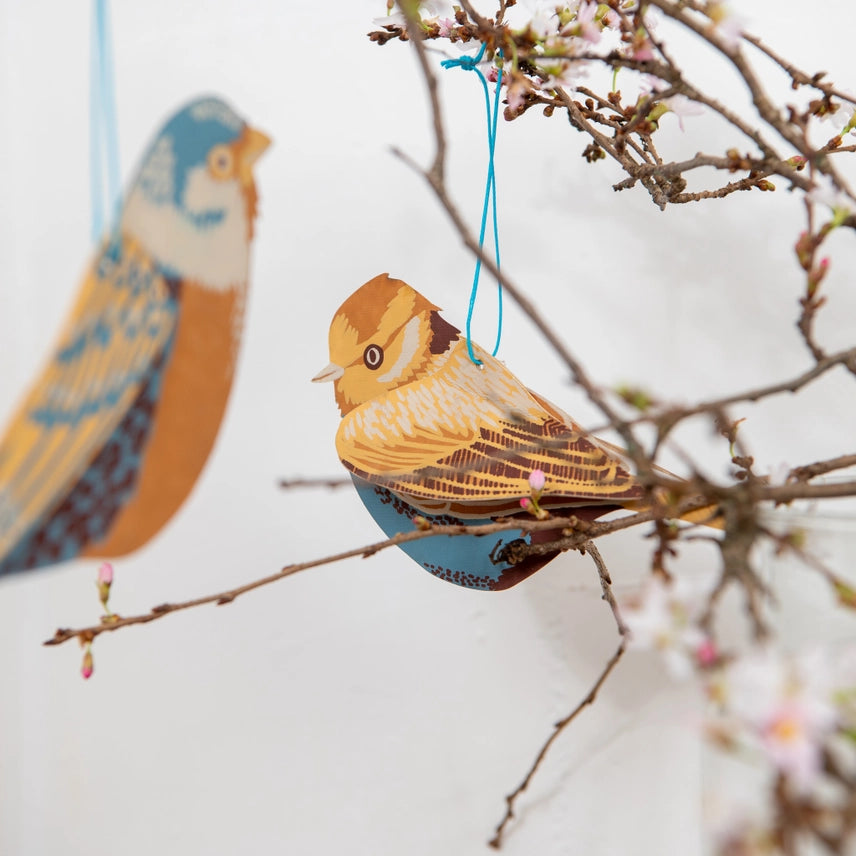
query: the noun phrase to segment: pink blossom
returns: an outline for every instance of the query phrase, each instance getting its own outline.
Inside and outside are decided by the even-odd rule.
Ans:
[[[816,179],[816,184],[806,196],[809,201],[816,204],[823,204],[829,207],[833,214],[833,222],[839,226],[848,216],[856,211],[856,203],[849,195],[835,187],[828,177],[822,176]]]
[[[529,9],[531,15],[526,28],[538,39],[544,39],[549,35],[556,32],[557,21],[556,16],[556,3],[549,0],[523,0],[523,5]]]
[[[719,658],[719,652],[713,640],[705,638],[697,648],[695,652],[695,657],[698,664],[703,667],[708,667],[716,663]]]
[[[630,52],[633,58],[640,61],[654,60],[654,45],[647,36],[642,39],[633,41]]]
[[[772,712],[770,718],[760,730],[760,738],[765,750],[775,765],[784,772],[788,773],[801,790],[808,790],[820,771],[820,748],[810,711],[803,705],[795,701],[783,700],[780,706]]]
[[[668,88],[669,84],[665,81],[653,74],[645,74],[641,76],[640,85],[640,92],[644,94],[654,93],[662,91]]]
[[[448,12],[450,4],[444,0],[420,0],[419,4],[421,12],[427,13],[429,16],[436,17]]]
[[[620,27],[621,19],[617,12],[612,9],[607,9],[604,13],[601,19],[603,25],[611,29],[619,29]]]
[[[425,23],[438,23],[437,19],[444,14],[448,14],[450,7],[448,3],[443,0],[421,0],[414,11],[419,19]],[[391,6],[388,15],[372,18],[374,24],[380,26],[395,26],[406,27],[407,17],[401,12],[391,12]]]
[[[659,577],[653,577],[646,585],[641,597],[635,603],[622,605],[622,615],[630,634],[630,647],[642,650],[656,650],[660,652],[670,673],[677,678],[688,678],[692,673],[694,664],[698,661],[698,652],[708,645],[713,646],[698,624],[705,607],[708,586],[682,578],[669,584]]]
[[[514,79],[508,88],[506,99],[508,106],[512,111],[517,111],[524,106],[526,99],[527,87],[522,79]]]
[[[113,581],[113,566],[108,562],[104,562],[99,568],[98,573],[98,577],[97,579],[99,584],[110,585]]]
[[[668,107],[669,111],[676,115],[678,119],[680,129],[684,131],[683,117],[701,116],[704,112],[704,107],[700,104],[692,100],[681,94],[676,94],[667,98],[663,99],[662,103]]]
[[[586,77],[587,73],[584,64],[578,61],[564,60],[556,61],[547,64],[539,63],[539,68],[547,74],[547,78],[539,84],[542,90],[550,90],[560,87],[570,89],[576,88],[579,80]]]
[[[577,20],[580,30],[580,36],[587,41],[593,44],[599,43],[601,36],[601,30],[595,20],[595,16],[598,8],[598,2],[584,2],[580,4],[577,13]]]
[[[539,493],[544,489],[546,481],[546,477],[543,471],[539,469],[535,469],[530,474],[528,481],[530,487],[534,492]]]
[[[702,115],[705,107],[681,94],[676,94],[658,101],[666,107],[668,112],[674,113],[678,118],[680,129],[684,131],[683,118]],[[669,84],[654,75],[647,74],[642,76],[640,90],[643,94],[655,94],[668,88]]]
[[[456,25],[456,20],[446,17],[448,18],[438,19],[440,37],[448,38],[451,34],[452,30]]]
[[[524,497],[520,499],[520,505],[524,510],[529,511],[533,508],[532,500],[528,497]]]
[[[580,0],[574,10],[572,5],[568,9],[573,17],[569,19],[566,11],[563,20],[567,21],[560,31],[562,37],[576,36],[591,44],[596,44],[601,40],[602,29],[596,18],[599,3],[588,0]]]
[[[628,45],[627,50],[632,58],[642,61],[655,59],[654,45],[649,34],[653,33],[657,27],[661,17],[658,9],[649,6],[644,13],[643,24],[633,34],[632,42]]]
[[[766,649],[751,653],[737,660],[726,669],[721,680],[724,708],[734,719],[735,732],[760,747],[775,766],[803,793],[811,789],[821,772],[823,743],[838,724],[839,714],[834,705],[834,683],[828,659],[817,652],[796,656],[789,656]]]
[[[108,605],[110,591],[113,580],[113,566],[108,562],[104,562],[99,568],[96,583],[100,601],[108,615],[111,615]]]
[[[849,132],[853,132],[856,125],[856,112],[852,104],[847,104],[840,102],[824,102],[821,107],[822,112],[813,114],[815,118],[824,123],[829,123],[841,128],[840,134],[843,135]]]
[[[728,4],[721,2],[710,4],[707,10],[708,16],[713,23],[714,32],[729,49],[736,49],[742,37],[747,22],[746,18],[733,12]]]

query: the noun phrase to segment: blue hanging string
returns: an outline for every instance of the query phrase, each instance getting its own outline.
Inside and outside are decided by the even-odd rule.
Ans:
[[[496,267],[500,269],[500,256],[497,214],[496,187],[494,157],[502,75],[502,67],[498,69],[493,105],[491,103],[487,80],[477,65],[482,59],[486,48],[484,42],[476,56],[468,56],[455,59],[444,60],[441,64],[446,69],[458,67],[468,71],[476,71],[484,90],[486,109],[489,157],[487,178],[479,237],[479,250],[483,249],[489,207],[492,207],[492,219]],[[470,298],[466,323],[467,348],[470,359],[477,365],[482,364],[473,353],[471,338],[471,325],[477,294],[482,263],[480,255],[476,261],[474,277]],[[492,356],[497,354],[501,340],[503,313],[502,288],[498,281],[498,311],[497,334]],[[502,57],[501,50],[498,55]]]
[[[113,60],[109,30],[109,13],[107,0],[93,0],[90,69],[90,179],[92,222],[92,238],[96,244],[101,240],[108,224],[112,226],[113,238],[117,236],[119,227],[120,193],[118,137],[115,97]]]

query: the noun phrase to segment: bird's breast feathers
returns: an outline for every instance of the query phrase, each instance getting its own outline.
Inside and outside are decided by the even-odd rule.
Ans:
[[[347,413],[340,424],[336,439],[337,449],[343,461],[359,461],[363,470],[376,475],[403,473],[436,463],[438,457],[475,440],[484,428],[497,428],[504,422],[521,418],[538,419],[540,410],[523,387],[496,361],[479,352],[484,368],[475,365],[456,348],[439,369],[373,398]]]
[[[192,175],[189,180],[186,197],[195,206],[183,209],[154,200],[140,187],[135,188],[128,199],[122,221],[123,230],[135,238],[170,276],[194,281],[213,291],[244,288],[248,279],[249,256],[248,226],[243,199],[237,186],[223,188],[218,191],[230,197],[218,201],[222,204],[216,209],[206,208],[199,197],[203,192],[201,180],[194,182]],[[217,210],[217,216],[193,213]]]

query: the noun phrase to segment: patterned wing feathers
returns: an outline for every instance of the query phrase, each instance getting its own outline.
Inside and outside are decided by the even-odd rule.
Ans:
[[[529,495],[528,474],[539,468],[547,475],[543,502],[549,507],[598,504],[617,505],[639,498],[643,492],[622,460],[591,440],[560,411],[534,397],[499,363],[486,357],[484,370],[474,372],[468,360],[432,377],[422,379],[362,405],[344,418],[337,436],[337,448],[344,465],[355,475],[406,497],[427,510],[442,507],[462,513],[475,506],[485,513],[519,511],[519,498]]]
[[[506,503],[500,501],[513,500],[509,507],[519,510],[518,499],[529,494],[528,477],[533,470],[541,469],[546,475],[545,504],[549,506],[580,504],[618,504],[641,497],[641,489],[627,470],[615,459],[580,434],[552,420],[541,423],[501,423],[495,427],[482,427],[478,437],[448,452],[435,454],[431,463],[408,470],[405,463],[413,458],[400,443],[386,457],[383,450],[375,448],[363,457],[356,446],[351,450],[354,454],[343,462],[355,475],[412,498],[442,502]],[[389,467],[383,473],[369,472],[383,456]],[[422,445],[415,436],[413,442]]]
[[[176,309],[168,286],[138,247],[128,242],[119,261],[112,260],[106,253],[97,260],[98,269],[89,273],[51,359],[18,410],[0,444],[0,559],[8,553],[22,535],[56,505],[79,479],[133,402],[153,361],[166,349],[175,327]]]

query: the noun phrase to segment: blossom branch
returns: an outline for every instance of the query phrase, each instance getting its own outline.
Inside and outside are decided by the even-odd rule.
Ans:
[[[524,518],[511,518],[477,526],[432,524],[393,536],[382,541],[305,562],[290,564],[275,573],[225,591],[177,603],[166,603],[153,607],[149,612],[127,617],[121,617],[113,614],[109,620],[93,626],[77,629],[60,628],[44,644],[49,646],[61,644],[75,638],[88,643],[103,633],[113,632],[129,626],[149,623],[173,613],[211,604],[224,605],[232,602],[242,595],[305,570],[357,557],[367,558],[386,549],[426,538],[440,536],[487,535],[513,530],[529,532],[566,528],[577,530],[577,535],[562,542],[561,549],[576,549],[594,538],[653,520],[665,513],[665,509],[650,509],[622,518],[602,523],[592,523],[573,516],[552,517],[547,520],[531,520]]]
[[[526,545],[519,550],[518,561],[530,554],[583,549],[592,555],[598,567],[604,589],[604,598],[613,610],[618,626],[622,627],[615,603],[609,597],[609,575],[592,541],[597,538],[646,523],[677,518],[710,506],[712,496],[725,508],[734,503],[746,501],[746,485],[739,484],[732,487],[708,487],[704,496],[695,496],[670,504],[664,503],[608,521],[587,521],[574,516],[551,516],[545,519],[509,518],[478,526],[435,524],[398,534],[382,541],[305,562],[290,564],[275,573],[225,591],[177,603],[166,603],[153,607],[149,612],[127,617],[113,615],[109,621],[80,629],[58,629],[45,645],[59,645],[75,637],[89,643],[99,635],[133,625],[149,623],[173,613],[210,604],[224,605],[251,591],[279,581],[301,571],[357,557],[367,558],[388,548],[430,537],[488,535],[513,530],[528,532],[547,531],[564,531],[563,537],[541,544]],[[856,496],[856,481],[816,485],[800,483],[773,486],[758,484],[751,487],[753,501],[789,502],[795,499]],[[692,490],[696,486],[689,482],[684,489]],[[675,483],[662,480],[662,485]]]

